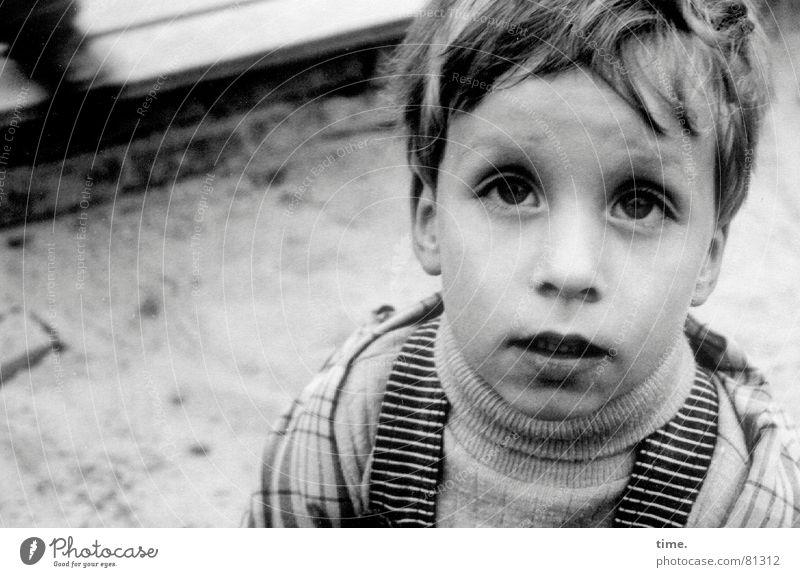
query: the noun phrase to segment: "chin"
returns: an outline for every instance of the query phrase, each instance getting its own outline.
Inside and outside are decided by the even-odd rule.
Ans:
[[[608,400],[595,394],[584,391],[568,391],[569,384],[553,385],[540,385],[534,384],[515,398],[505,398],[509,403],[523,413],[533,418],[548,421],[562,421],[590,416],[598,412]]]

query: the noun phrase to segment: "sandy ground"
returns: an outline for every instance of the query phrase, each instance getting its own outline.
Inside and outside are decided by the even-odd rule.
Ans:
[[[210,167],[208,175],[94,204],[88,186],[86,211],[0,232],[0,298],[6,311],[18,310],[15,333],[3,338],[29,348],[47,338],[42,324],[53,328],[63,346],[33,367],[3,381],[0,398],[0,526],[236,526],[256,484],[263,439],[284,406],[295,396],[334,345],[381,303],[407,304],[437,289],[437,280],[424,277],[411,252],[408,232],[407,177],[401,142],[385,125],[386,113],[376,93],[355,96],[322,98],[303,105],[275,103],[274,121],[247,153],[246,168]],[[697,315],[738,340],[770,377],[783,404],[800,421],[800,389],[795,381],[800,368],[800,268],[800,82],[800,34],[775,47],[776,90],[750,199],[732,231],[719,290]]]

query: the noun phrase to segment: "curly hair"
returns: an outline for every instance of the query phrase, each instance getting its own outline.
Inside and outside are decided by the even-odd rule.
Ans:
[[[769,92],[764,36],[756,10],[749,0],[433,0],[416,18],[394,58],[392,82],[407,136],[407,156],[413,171],[412,205],[427,185],[435,191],[438,167],[442,158],[449,121],[452,115],[473,110],[491,91],[507,82],[585,67],[607,82],[660,134],[668,130],[656,122],[641,95],[646,81],[682,116],[681,126],[696,134],[686,96],[686,79],[703,77],[703,91],[713,106],[717,141],[716,202],[718,224],[725,227],[740,208],[746,196],[759,131]]]

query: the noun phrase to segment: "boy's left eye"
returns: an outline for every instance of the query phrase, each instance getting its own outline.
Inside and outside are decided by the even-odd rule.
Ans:
[[[644,188],[634,188],[620,195],[611,209],[612,215],[620,219],[638,221],[643,224],[654,224],[670,215],[669,208],[663,195]]]

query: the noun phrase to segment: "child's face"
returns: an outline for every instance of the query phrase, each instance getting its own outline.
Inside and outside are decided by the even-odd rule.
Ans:
[[[698,136],[684,135],[668,104],[652,93],[643,95],[667,133],[659,135],[617,93],[588,71],[576,70],[551,77],[530,79],[488,95],[472,113],[453,117],[435,194],[426,189],[414,216],[415,248],[427,272],[442,275],[446,315],[466,359],[502,396],[526,413],[553,420],[586,415],[650,377],[674,379],[679,367],[683,324],[690,305],[702,303],[714,287],[725,242],[725,232],[715,224],[714,132],[707,128]],[[699,96],[691,105],[693,126],[711,127],[712,119]]]

